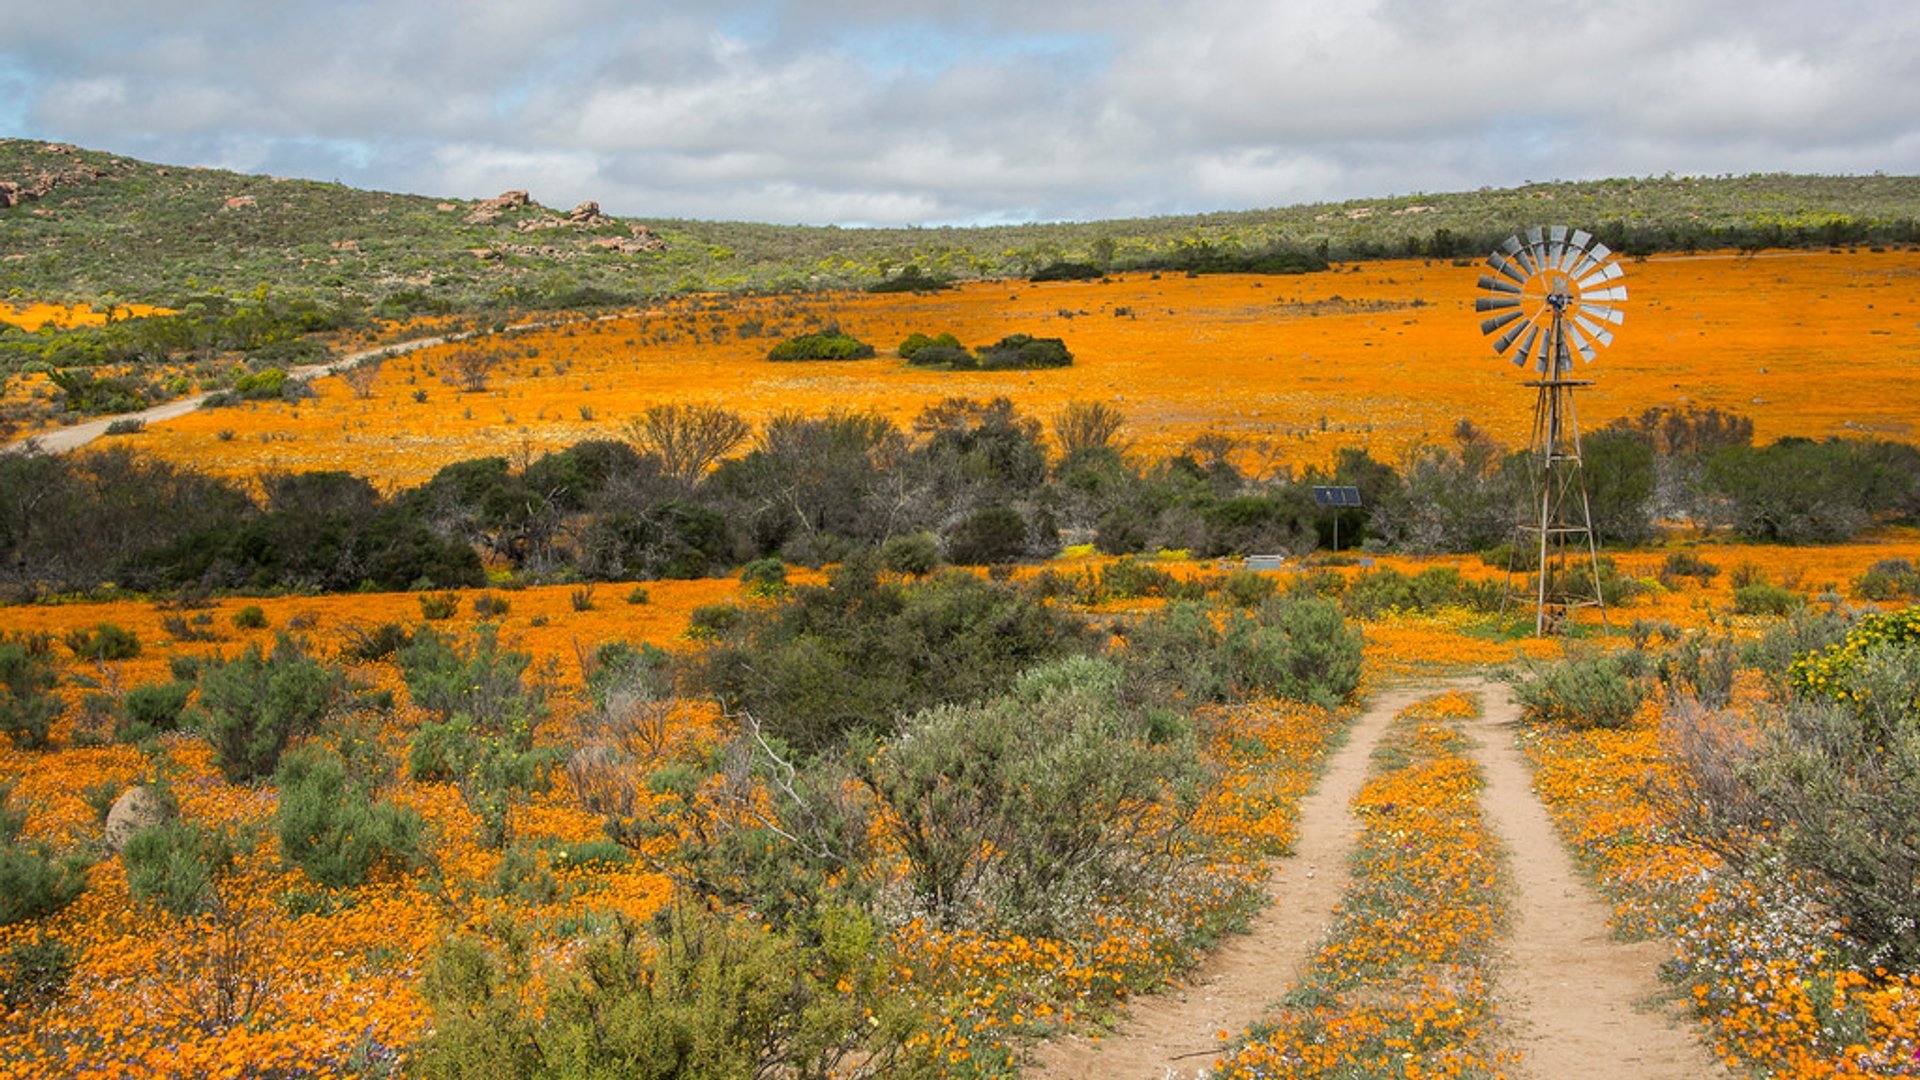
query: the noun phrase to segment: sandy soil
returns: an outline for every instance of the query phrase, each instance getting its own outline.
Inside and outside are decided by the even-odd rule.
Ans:
[[[1531,783],[1530,774],[1511,736],[1521,714],[1503,684],[1466,683],[1484,696],[1484,717],[1478,722],[1476,755],[1486,774],[1486,818],[1512,859],[1514,916],[1499,986],[1500,1010],[1513,1048],[1522,1056],[1520,1076],[1545,1080],[1584,1076],[1679,1080],[1732,1076],[1665,1005],[1656,968],[1670,951],[1661,942],[1619,943],[1610,936],[1608,908],[1579,877]],[[1029,1075],[1077,1080],[1180,1080],[1204,1076],[1223,1048],[1219,1033],[1240,1034],[1292,985],[1330,921],[1349,877],[1347,863],[1357,829],[1348,805],[1367,775],[1369,755],[1394,714],[1418,698],[1447,687],[1438,685],[1389,692],[1369,706],[1331,762],[1320,786],[1302,805],[1297,853],[1277,863],[1268,888],[1273,903],[1256,918],[1248,935],[1231,939],[1179,986],[1134,1002],[1118,1032],[1103,1038],[1068,1034],[1041,1047]]]
[[[1329,924],[1349,877],[1348,862],[1358,828],[1348,806],[1367,776],[1369,756],[1392,717],[1422,694],[1405,689],[1381,695],[1363,712],[1330,760],[1317,789],[1302,802],[1294,853],[1276,863],[1267,888],[1272,903],[1255,915],[1248,935],[1233,937],[1190,975],[1183,985],[1134,1001],[1119,1032],[1100,1039],[1072,1034],[1042,1045],[1030,1075],[1081,1080],[1166,1080],[1203,1076],[1222,1048],[1221,1032],[1237,1036],[1292,984]]]
[[[1531,789],[1531,775],[1511,736],[1522,715],[1503,684],[1480,684],[1485,706],[1478,728],[1477,756],[1486,774],[1484,805],[1489,824],[1508,850],[1515,890],[1505,963],[1499,982],[1500,1008],[1513,1044],[1524,1054],[1524,1075],[1549,1080],[1578,1077],[1625,1077],[1665,1080],[1732,1076],[1666,1004],[1657,968],[1672,952],[1660,941],[1621,943],[1610,936],[1607,907],[1583,881],[1554,831],[1550,817]]]

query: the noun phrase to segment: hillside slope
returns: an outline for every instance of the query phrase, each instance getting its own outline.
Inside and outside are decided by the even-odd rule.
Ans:
[[[954,278],[1022,275],[1059,260],[1085,260],[1106,267],[1179,267],[1214,256],[1283,248],[1340,259],[1386,255],[1476,256],[1518,227],[1545,222],[1578,223],[1626,251],[1920,241],[1920,177],[1824,177],[1773,175],[1709,179],[1620,179],[1148,219],[963,228],[868,229],[605,217],[586,204],[571,213],[513,200],[447,200],[365,191],[334,184],[156,164],[70,146],[0,139],[0,294],[41,299],[167,302],[198,290],[242,292],[263,286],[327,301],[378,302],[405,310],[581,306],[684,291],[865,286],[908,264]]]

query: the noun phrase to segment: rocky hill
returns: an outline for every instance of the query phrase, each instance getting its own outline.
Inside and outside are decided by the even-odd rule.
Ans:
[[[1336,260],[1385,256],[1476,257],[1517,227],[1546,222],[1581,224],[1627,252],[1712,247],[1920,243],[1920,178],[1768,175],[1714,178],[1618,179],[1146,219],[963,228],[869,229],[612,217],[589,201],[565,211],[547,208],[525,190],[476,201],[363,191],[336,184],[149,163],[75,146],[0,139],[0,295],[70,301],[109,299],[163,303],[202,291],[245,293],[262,287],[329,303],[376,304],[407,311],[586,306],[682,291],[866,287],[913,266],[931,278],[1022,276],[1065,262],[1105,269],[1222,267],[1263,253],[1286,252]]]

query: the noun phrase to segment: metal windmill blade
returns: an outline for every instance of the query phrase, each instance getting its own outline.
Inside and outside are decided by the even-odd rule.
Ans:
[[[1614,331],[1625,319],[1618,305],[1628,294],[1612,250],[1586,230],[1558,226],[1530,228],[1505,240],[1485,262],[1496,273],[1480,275],[1475,310],[1485,316],[1480,323],[1482,334],[1490,337],[1495,352],[1550,379],[1567,375],[1574,355],[1588,363],[1613,342]]]

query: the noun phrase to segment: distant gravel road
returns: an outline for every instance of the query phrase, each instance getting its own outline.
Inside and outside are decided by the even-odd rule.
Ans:
[[[169,401],[137,412],[112,415],[56,429],[13,441],[5,447],[4,452],[20,452],[32,448],[41,452],[64,453],[86,445],[103,435],[111,424],[132,419],[147,424],[154,424],[180,417],[199,409],[209,395],[202,393]],[[302,382],[330,375],[370,359],[383,359],[445,343],[449,338],[441,336],[431,336],[356,352],[324,364],[299,366],[289,370],[289,377]]]
[[[208,394],[198,394],[174,400],[137,412],[112,415],[40,433],[13,441],[0,449],[0,453],[22,452],[32,449],[42,452],[63,453],[85,446],[103,435],[112,423],[132,419],[147,424],[159,423],[185,415],[201,407]],[[326,363],[292,368],[287,372],[290,378],[302,382],[331,375],[371,359],[386,359],[430,347],[480,336],[495,331],[470,331],[456,334],[424,337],[355,352]],[[563,324],[562,319],[508,326],[498,333],[509,334]],[[598,316],[592,322],[659,316],[663,312],[648,310]]]

